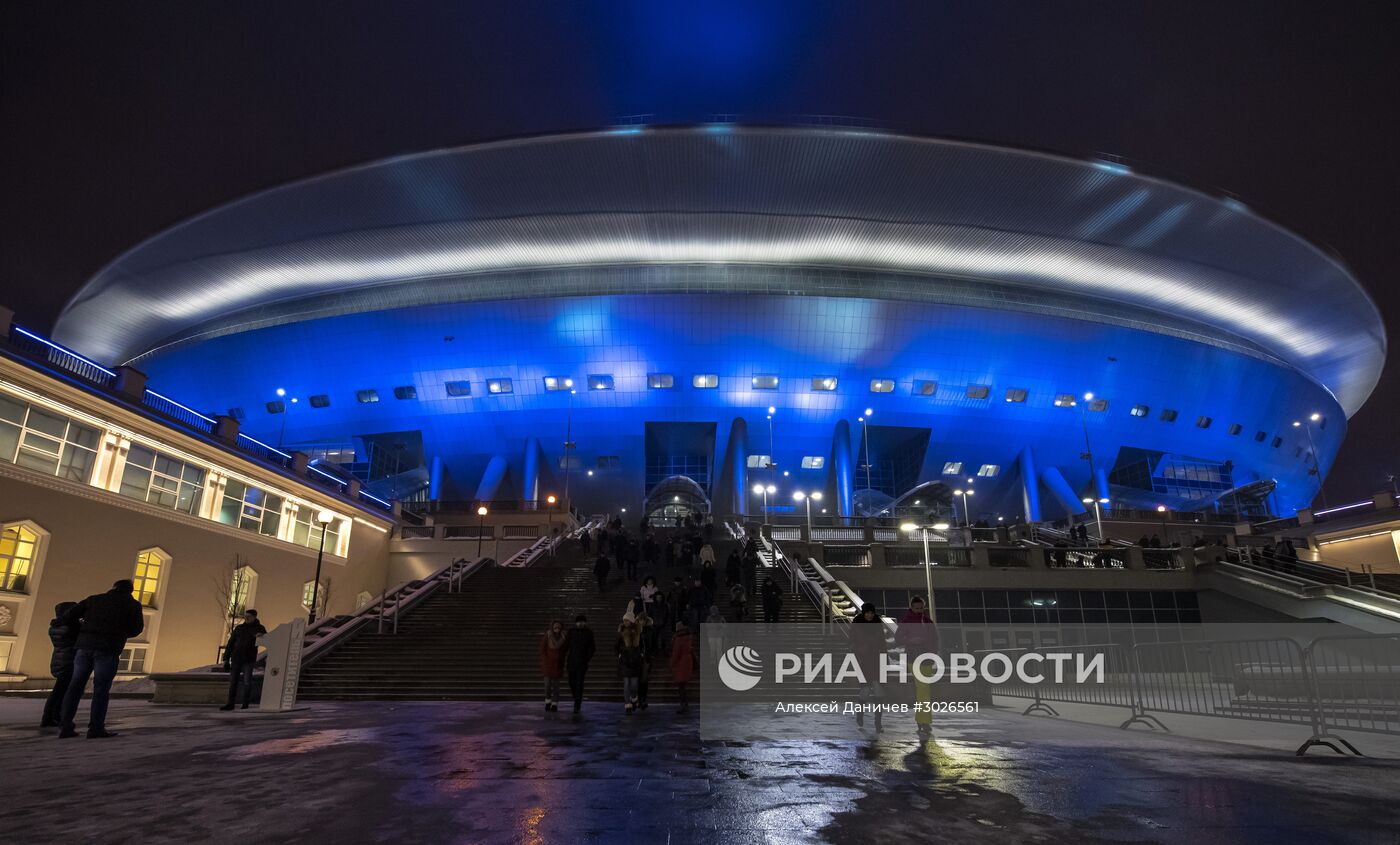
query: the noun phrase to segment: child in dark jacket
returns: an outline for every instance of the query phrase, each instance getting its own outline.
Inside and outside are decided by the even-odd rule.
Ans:
[[[59,727],[62,703],[73,674],[75,648],[79,627],[68,622],[65,618],[69,611],[76,606],[76,602],[61,602],[55,606],[55,617],[50,623],[49,634],[53,649],[50,666],[51,673],[54,678],[54,685],[45,705],[41,721],[41,728]]]

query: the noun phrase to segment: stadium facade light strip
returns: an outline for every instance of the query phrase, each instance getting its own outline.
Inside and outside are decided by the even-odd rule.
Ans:
[[[35,333],[14,324],[12,330],[41,343],[57,351],[70,356],[112,377],[116,377],[116,372],[109,369],[71,350]]]
[[[1313,515],[1316,516],[1324,515],[1374,504],[1373,500],[1366,500],[1349,504],[1318,511],[1314,511]]]

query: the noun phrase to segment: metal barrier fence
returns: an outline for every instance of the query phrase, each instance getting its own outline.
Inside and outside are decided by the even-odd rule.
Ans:
[[[870,549],[866,546],[849,546],[827,545],[824,549],[824,563],[829,566],[870,566]]]
[[[932,545],[929,550],[929,562],[934,566],[957,567],[971,567],[972,563],[971,550],[964,547],[952,547],[944,545]],[[885,550],[885,561],[887,568],[924,567],[924,553],[922,548],[915,546],[887,546]]]
[[[1350,741],[1332,732],[1336,730],[1400,734],[1400,635],[1320,636],[1305,647],[1290,637],[1161,643],[1113,644],[976,651],[975,655],[1004,654],[1014,662],[1027,654],[1065,654],[1104,661],[1103,683],[1056,682],[1048,673],[1044,683],[1032,684],[1016,676],[995,686],[995,694],[1032,700],[1023,713],[1059,716],[1051,702],[1128,708],[1130,715],[1119,727],[1126,728],[1138,722],[1164,731],[1168,728],[1154,713],[1305,725],[1311,733],[1295,752],[1301,756],[1314,746],[1324,746],[1336,752],[1363,756]]]

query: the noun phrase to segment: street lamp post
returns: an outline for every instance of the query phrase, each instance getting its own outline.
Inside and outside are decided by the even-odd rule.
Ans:
[[[569,484],[572,459],[572,453],[574,446],[571,433],[572,413],[572,406],[573,398],[577,391],[573,389],[573,379],[565,379],[565,385],[570,388],[566,421],[566,439],[564,445],[564,498],[569,501]]]
[[[1299,421],[1293,421],[1293,427],[1305,427],[1314,464],[1311,473],[1317,476],[1317,494],[1326,509],[1327,502],[1323,488],[1323,481],[1320,471],[1320,462],[1312,431],[1312,423],[1316,422],[1321,419],[1321,414],[1314,412],[1307,419],[1306,423]]]
[[[1162,521],[1162,531],[1163,535],[1162,540],[1164,545],[1168,544],[1167,537],[1167,506],[1159,504],[1156,509],[1159,514]]]
[[[1087,417],[1088,403],[1092,401],[1094,396],[1093,392],[1086,392],[1083,397],[1085,404],[1080,408],[1081,414],[1081,422],[1085,443],[1085,458],[1088,463],[1091,489],[1097,490],[1097,479],[1095,473],[1089,433],[1087,425]]]
[[[963,508],[963,519],[964,525],[970,527],[970,514],[967,499],[968,496],[974,495],[975,491],[970,489],[966,490],[959,489],[954,491],[954,495],[962,496]]]
[[[931,559],[928,536],[928,525],[916,525],[912,523],[904,523],[899,527],[907,533],[916,530],[921,531],[924,559],[924,566],[926,577],[926,587],[927,605],[931,612],[933,604],[933,595],[931,575]],[[946,531],[949,527],[947,523],[938,523],[933,526],[934,529]]]
[[[551,494],[546,497],[548,517],[548,533],[550,548],[550,554],[553,558],[555,551],[555,546],[552,523],[554,510],[557,500],[555,495]]]
[[[806,494],[802,491],[795,491],[793,495],[794,500],[799,501],[805,501],[808,532],[808,542],[811,542],[813,527],[812,523],[811,504],[812,501],[821,501],[823,497],[821,492],[814,492],[810,494]]]
[[[755,484],[753,488],[754,494],[762,496],[764,515],[764,525],[769,524],[769,517],[768,496],[776,492],[776,486],[772,485]]]
[[[873,409],[868,408],[864,410],[864,415],[857,419],[862,425],[862,438],[864,442],[865,460],[865,465],[867,477],[867,493],[869,494],[872,489],[870,455],[869,456],[870,447],[868,433],[868,420],[873,414]]]
[[[1100,504],[1107,504],[1110,500],[1106,498],[1101,498],[1086,497],[1081,500],[1086,504],[1092,504],[1094,511],[1098,536],[1100,543],[1104,541],[1104,535],[1102,525]]]
[[[316,620],[324,549],[325,537],[328,525],[334,520],[334,515],[330,511],[323,510],[318,513],[317,518],[321,531],[316,568],[313,583],[313,588],[308,620],[308,627],[314,624]]]
[[[774,453],[775,448],[773,424],[773,418],[776,412],[776,408],[770,405],[767,409],[767,420],[770,439],[770,447],[768,457],[768,465],[767,467],[770,471],[770,480],[776,480],[776,463]]]
[[[290,405],[297,403],[297,397],[292,397],[283,404],[282,419],[279,432],[278,445],[278,449],[282,448],[284,444],[286,423],[290,412]],[[279,399],[286,398],[286,389],[279,387],[275,392]]]
[[[478,541],[477,560],[481,560],[482,550],[482,543],[484,535],[484,518],[488,511],[487,507],[483,505],[478,507],[477,514],[479,518],[478,529]]]

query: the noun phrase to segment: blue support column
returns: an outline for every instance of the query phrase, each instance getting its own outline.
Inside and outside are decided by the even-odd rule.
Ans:
[[[748,498],[747,483],[747,424],[744,418],[736,417],[732,423],[726,447],[725,462],[729,482],[727,492],[731,499],[729,503],[731,513],[740,516],[746,515]]]
[[[508,463],[505,457],[501,455],[495,455],[490,460],[478,486],[475,498],[482,501],[489,501],[495,499],[508,470]]]
[[[537,501],[541,499],[540,490],[540,477],[543,454],[538,438],[532,437],[526,440],[523,458],[523,480],[521,494],[521,498],[527,501]]]
[[[1039,487],[1040,481],[1036,471],[1032,448],[1028,446],[1021,451],[1019,458],[1019,465],[1022,487],[1024,516],[1027,522],[1038,522],[1041,518]]]
[[[845,419],[839,419],[833,429],[832,456],[832,478],[834,482],[834,492],[839,516],[846,517],[854,516],[854,464],[851,443],[850,422]]]
[[[441,492],[443,472],[443,465],[440,457],[435,455],[432,460],[431,464],[429,484],[429,495],[430,499],[435,500],[441,499]]]
[[[1078,515],[1086,512],[1083,503],[1057,467],[1050,466],[1042,470],[1040,477],[1041,481],[1060,504],[1069,514]]]

